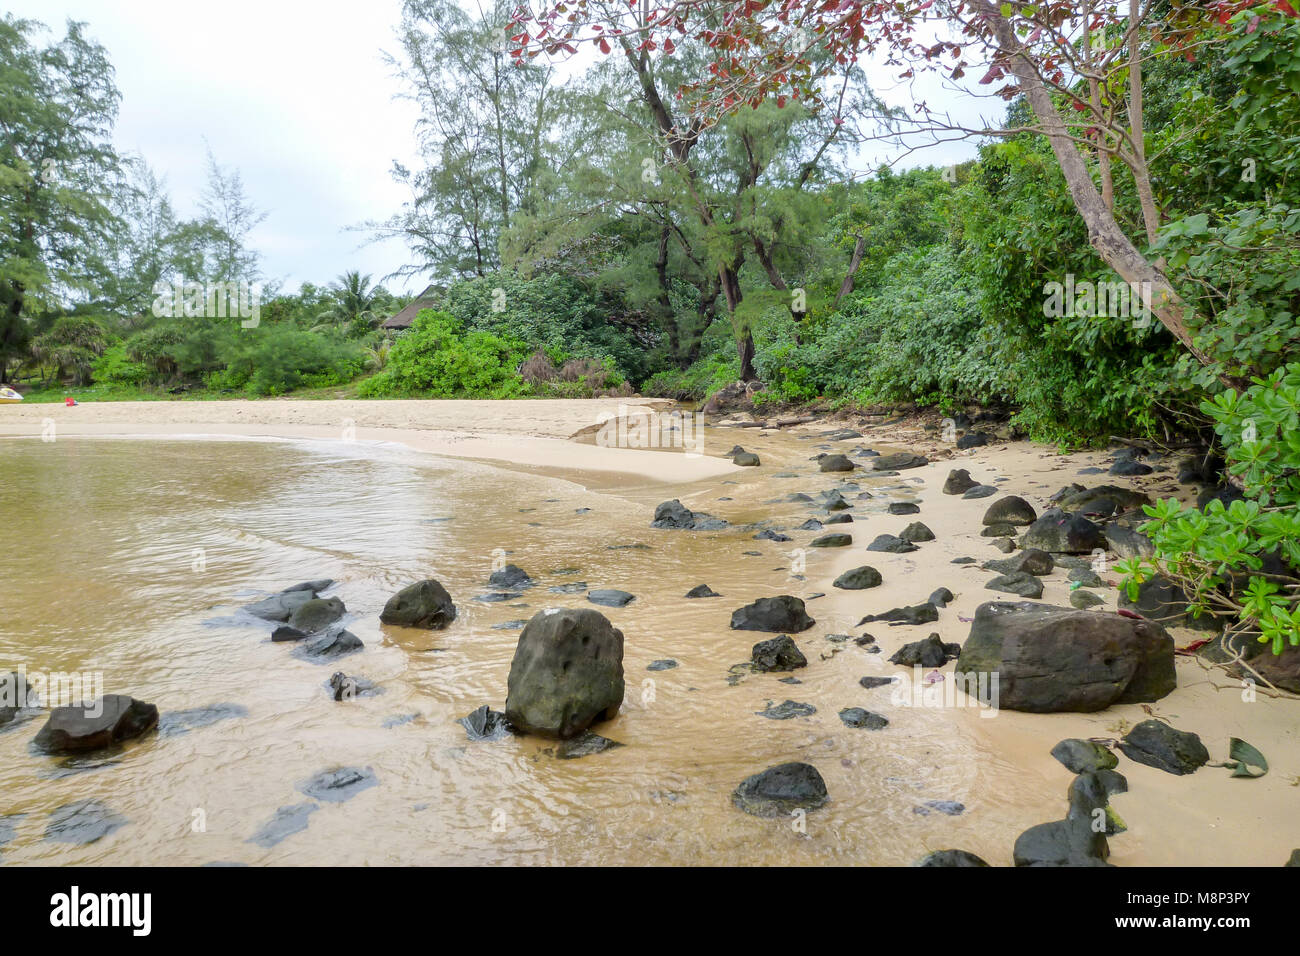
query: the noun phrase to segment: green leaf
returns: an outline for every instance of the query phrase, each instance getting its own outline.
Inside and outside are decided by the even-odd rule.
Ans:
[[[1265,757],[1253,746],[1238,738],[1232,737],[1230,741],[1230,759],[1223,765],[1233,769],[1232,777],[1260,778],[1268,772],[1269,766]],[[1253,772],[1253,768],[1257,768],[1259,772]]]

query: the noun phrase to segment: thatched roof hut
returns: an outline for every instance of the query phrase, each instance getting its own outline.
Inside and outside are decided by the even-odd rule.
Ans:
[[[381,328],[396,330],[405,330],[410,328],[416,316],[420,311],[437,307],[440,291],[436,285],[430,285],[418,296],[398,312],[381,324]]]

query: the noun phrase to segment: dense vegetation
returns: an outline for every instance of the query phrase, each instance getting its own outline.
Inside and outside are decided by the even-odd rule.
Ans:
[[[110,143],[118,99],[107,54],[77,25],[46,46],[39,25],[7,18],[0,27],[6,118],[0,126],[0,378],[52,396],[73,387],[101,394],[273,395],[326,387],[370,397],[584,395],[618,390],[696,399],[740,378],[758,382],[757,402],[1009,404],[1027,434],[1065,442],[1212,427],[1204,403],[1300,359],[1300,208],[1296,188],[1300,100],[1300,21],[1283,9],[1261,6],[1206,20],[1180,47],[1144,32],[1144,152],[1141,178],[1093,158],[1116,222],[1162,270],[1187,308],[1193,351],[1160,322],[1081,299],[1052,311],[1050,283],[1101,289],[1124,281],[1093,246],[1070,183],[1024,96],[1011,97],[1001,135],[984,138],[977,159],[955,167],[859,172],[869,137],[899,121],[852,67],[835,72],[834,109],[774,97],[705,122],[684,112],[674,93],[707,75],[713,52],[684,38],[670,57],[621,41],[595,65],[563,81],[542,61],[513,66],[498,42],[507,4],[474,16],[447,0],[412,0],[404,5],[398,70],[420,109],[425,169],[396,171],[413,192],[402,214],[362,228],[407,240],[413,253],[406,273],[436,280],[437,309],[397,336],[379,325],[404,304],[356,272],[293,292],[264,288],[258,321],[160,311],[158,289],[191,281],[257,283],[261,264],[247,237],[261,219],[235,172],[209,158],[209,184],[197,217],[178,217],[162,183],[142,158],[117,156]],[[1121,49],[1125,35],[1100,32],[1091,42]],[[1154,242],[1146,242],[1148,205],[1156,211]],[[1129,123],[1120,101],[1108,123]]]

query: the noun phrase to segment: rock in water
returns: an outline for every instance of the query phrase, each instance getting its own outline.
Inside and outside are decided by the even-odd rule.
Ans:
[[[456,608],[445,588],[437,580],[427,579],[405,587],[389,599],[380,616],[381,623],[441,630],[446,627],[456,618]]]
[[[587,729],[594,721],[614,718],[624,698],[623,650],[624,635],[596,610],[563,608],[541,611],[530,620],[521,633],[509,673],[505,716],[512,726],[524,732],[559,738],[570,738]]]
[[[714,591],[706,584],[700,584],[688,591],[684,597],[694,599],[700,598],[719,597],[722,596]]]
[[[91,704],[57,707],[53,709],[47,722],[37,735],[34,742],[36,747],[48,753],[82,752],[106,747],[139,736],[156,727],[159,716],[157,707],[125,695],[106,695]]]
[[[763,631],[775,633],[788,632],[799,633],[813,626],[816,622],[806,613],[804,603],[801,599],[788,595],[782,595],[771,598],[761,598],[750,604],[733,611],[730,624],[731,629]]]
[[[628,592],[615,589],[596,589],[588,592],[587,599],[591,602],[602,606],[615,607],[622,607],[635,600],[635,596]]]
[[[469,739],[477,741],[482,740],[494,740],[503,738],[511,732],[511,725],[503,713],[494,711],[487,705],[482,705],[467,716],[459,719],[459,723],[465,728]]]
[[[1158,624],[1122,616],[1021,602],[988,602],[978,607],[956,669],[969,677],[983,673],[998,675],[998,707],[1026,712],[1094,712],[1116,703],[1152,702],[1170,693],[1176,685],[1172,638]]]
[[[525,570],[513,564],[508,564],[503,568],[491,572],[487,583],[489,587],[498,588],[507,590],[528,587],[535,583]]]
[[[246,605],[244,609],[250,613],[265,620],[282,623],[287,621],[295,609],[316,598],[316,591],[301,585],[252,604]]]
[[[38,703],[36,694],[28,685],[25,674],[17,672],[11,672],[0,678],[0,727],[15,719],[21,711]]]
[[[839,713],[840,720],[847,726],[856,729],[879,730],[887,726],[889,722],[887,718],[858,707],[843,708]]]
[[[295,649],[294,656],[317,663],[324,663],[329,660],[362,650],[365,644],[356,636],[346,629],[333,633],[328,633],[301,644]]]
[[[1089,821],[1077,818],[1050,822],[1031,827],[1018,837],[1013,848],[1013,859],[1016,866],[1047,866],[1054,867],[1071,866],[1087,867],[1104,866],[1109,851],[1105,833],[1094,832]]]
[[[713,530],[726,527],[727,521],[701,513],[696,513],[687,508],[676,499],[658,504],[651,525],[655,528],[674,530]]]
[[[609,739],[590,731],[586,731],[581,735],[575,738],[562,741],[556,749],[556,758],[561,759],[576,759],[624,746],[622,743]]]
[[[1133,727],[1119,744],[1119,748],[1130,760],[1177,775],[1191,774],[1208,762],[1210,755],[1196,733],[1179,731],[1158,720],[1151,719],[1142,722]]]
[[[850,472],[856,467],[847,457],[841,454],[827,455],[820,460],[819,465],[820,471],[824,473],[831,472]]]
[[[732,796],[733,804],[746,813],[761,817],[777,817],[788,816],[796,810],[810,811],[824,806],[829,799],[824,779],[815,767],[807,763],[793,762],[776,766],[749,777],[737,787]]]
[[[316,634],[324,631],[346,613],[346,607],[341,599],[335,597],[327,599],[315,598],[305,602],[295,609],[288,619],[288,627],[307,634]]]
[[[947,849],[933,852],[924,857],[914,865],[920,867],[988,867],[988,863],[976,855],[963,850],[953,849]]]
[[[926,639],[906,644],[890,657],[890,662],[904,666],[919,666],[933,668],[944,666],[950,658],[958,656],[962,648],[956,643],[945,644],[938,633],[932,633]]]
[[[809,543],[809,547],[820,548],[827,548],[846,547],[852,544],[852,536],[844,533],[831,533],[817,537]]]
[[[904,452],[875,458],[873,470],[878,472],[883,471],[895,471],[924,466],[928,463],[928,459],[922,456]]]
[[[807,659],[788,635],[780,636],[755,644],[752,649],[752,660],[755,670],[762,672],[788,671],[807,666]]]

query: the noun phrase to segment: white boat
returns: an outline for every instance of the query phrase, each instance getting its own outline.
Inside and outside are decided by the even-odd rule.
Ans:
[[[0,386],[0,404],[11,403],[18,403],[23,401],[23,396],[14,390],[6,386]]]

